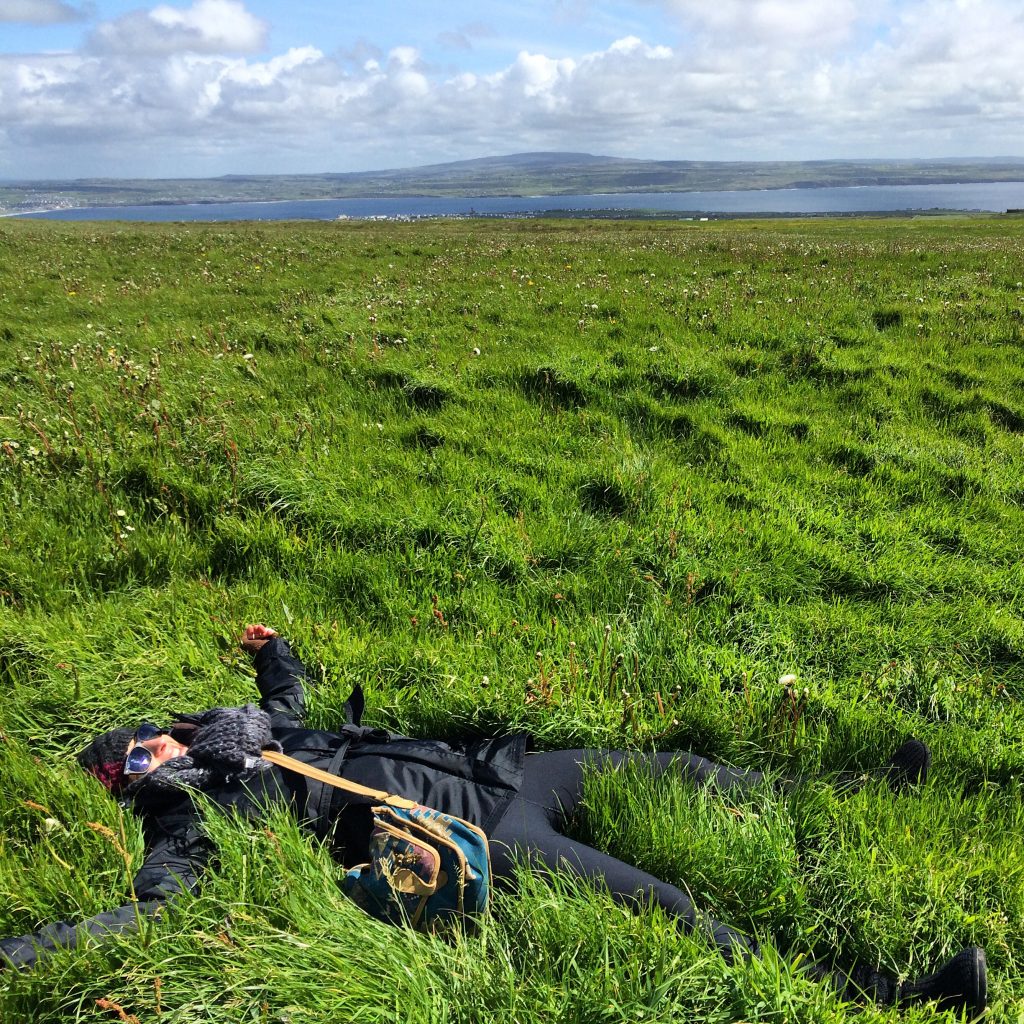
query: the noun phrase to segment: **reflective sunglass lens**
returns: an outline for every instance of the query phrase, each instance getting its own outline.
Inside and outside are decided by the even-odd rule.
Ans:
[[[135,735],[136,742],[144,742],[163,734],[164,730],[151,723],[144,722],[137,729]]]
[[[143,774],[147,772],[152,762],[152,753],[144,747],[136,747],[132,749],[127,756],[125,763],[125,771],[129,774]]]

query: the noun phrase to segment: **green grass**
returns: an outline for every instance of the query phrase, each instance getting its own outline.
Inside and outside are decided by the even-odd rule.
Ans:
[[[654,785],[624,774],[595,780],[576,834],[688,888],[726,921],[758,932],[768,951],[765,961],[733,968],[655,914],[631,915],[565,879],[501,899],[481,934],[452,943],[377,927],[342,900],[331,861],[285,819],[254,830],[215,820],[221,868],[143,935],[61,955],[30,974],[0,976],[0,1020],[116,1020],[95,1004],[106,997],[143,1021],[843,1021],[854,1011],[799,973],[800,956],[822,944],[914,976],[969,942],[988,949],[994,1022],[1024,1015],[1024,864],[1020,781],[1024,767],[1024,530],[1024,290],[1019,219],[946,219],[684,224],[555,222],[165,226],[0,223],[0,787],[0,935],[119,905],[128,891],[124,858],[92,821],[121,832],[118,808],[72,764],[85,736],[116,724],[251,699],[251,672],[233,640],[247,621],[269,621],[292,638],[319,680],[310,720],[336,723],[352,683],[366,686],[372,721],[450,739],[525,727],[541,745],[690,748],[731,763],[813,775],[872,765],[911,732],[934,747],[933,782],[920,797],[899,800],[877,786],[843,800],[822,780],[787,798],[767,789],[739,808],[670,780]],[[125,854],[138,862],[137,824],[125,819]]]

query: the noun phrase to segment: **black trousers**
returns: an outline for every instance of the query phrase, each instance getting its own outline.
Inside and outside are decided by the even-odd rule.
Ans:
[[[655,773],[678,771],[682,777],[723,790],[746,790],[763,780],[762,773],[725,767],[698,756],[684,752],[644,753],[578,749],[527,754],[522,788],[490,837],[493,871],[497,881],[510,882],[516,861],[569,871],[606,887],[619,903],[639,905],[653,902],[681,921],[687,929],[704,929],[729,961],[758,954],[757,943],[751,938],[700,913],[686,892],[635,867],[564,835],[562,831],[582,799],[584,775],[587,769],[617,767],[625,763],[639,765]]]

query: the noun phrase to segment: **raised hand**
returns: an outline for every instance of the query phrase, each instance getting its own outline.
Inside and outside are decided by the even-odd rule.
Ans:
[[[251,624],[246,626],[240,641],[241,648],[253,656],[257,653],[269,639],[279,636],[277,631],[262,624]]]

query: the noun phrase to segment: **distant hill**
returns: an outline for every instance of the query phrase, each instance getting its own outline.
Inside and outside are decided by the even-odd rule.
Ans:
[[[936,160],[756,162],[659,161],[599,156],[590,154],[537,152],[473,159],[403,169],[319,175],[313,177],[335,182],[351,196],[434,195],[499,195],[542,194],[547,195],[650,191],[654,192],[838,186],[842,185],[883,185],[1018,180],[1024,175],[1024,158],[957,160]],[[268,180],[260,177],[231,176],[223,180],[256,182]]]
[[[0,182],[0,211],[81,206],[407,196],[569,195],[617,192],[674,192],[880,185],[931,184],[1024,180],[1024,157],[909,160],[847,160],[736,162],[632,159],[568,152],[531,152],[380,171],[289,175],[229,175],[207,179],[79,179],[72,181]]]

